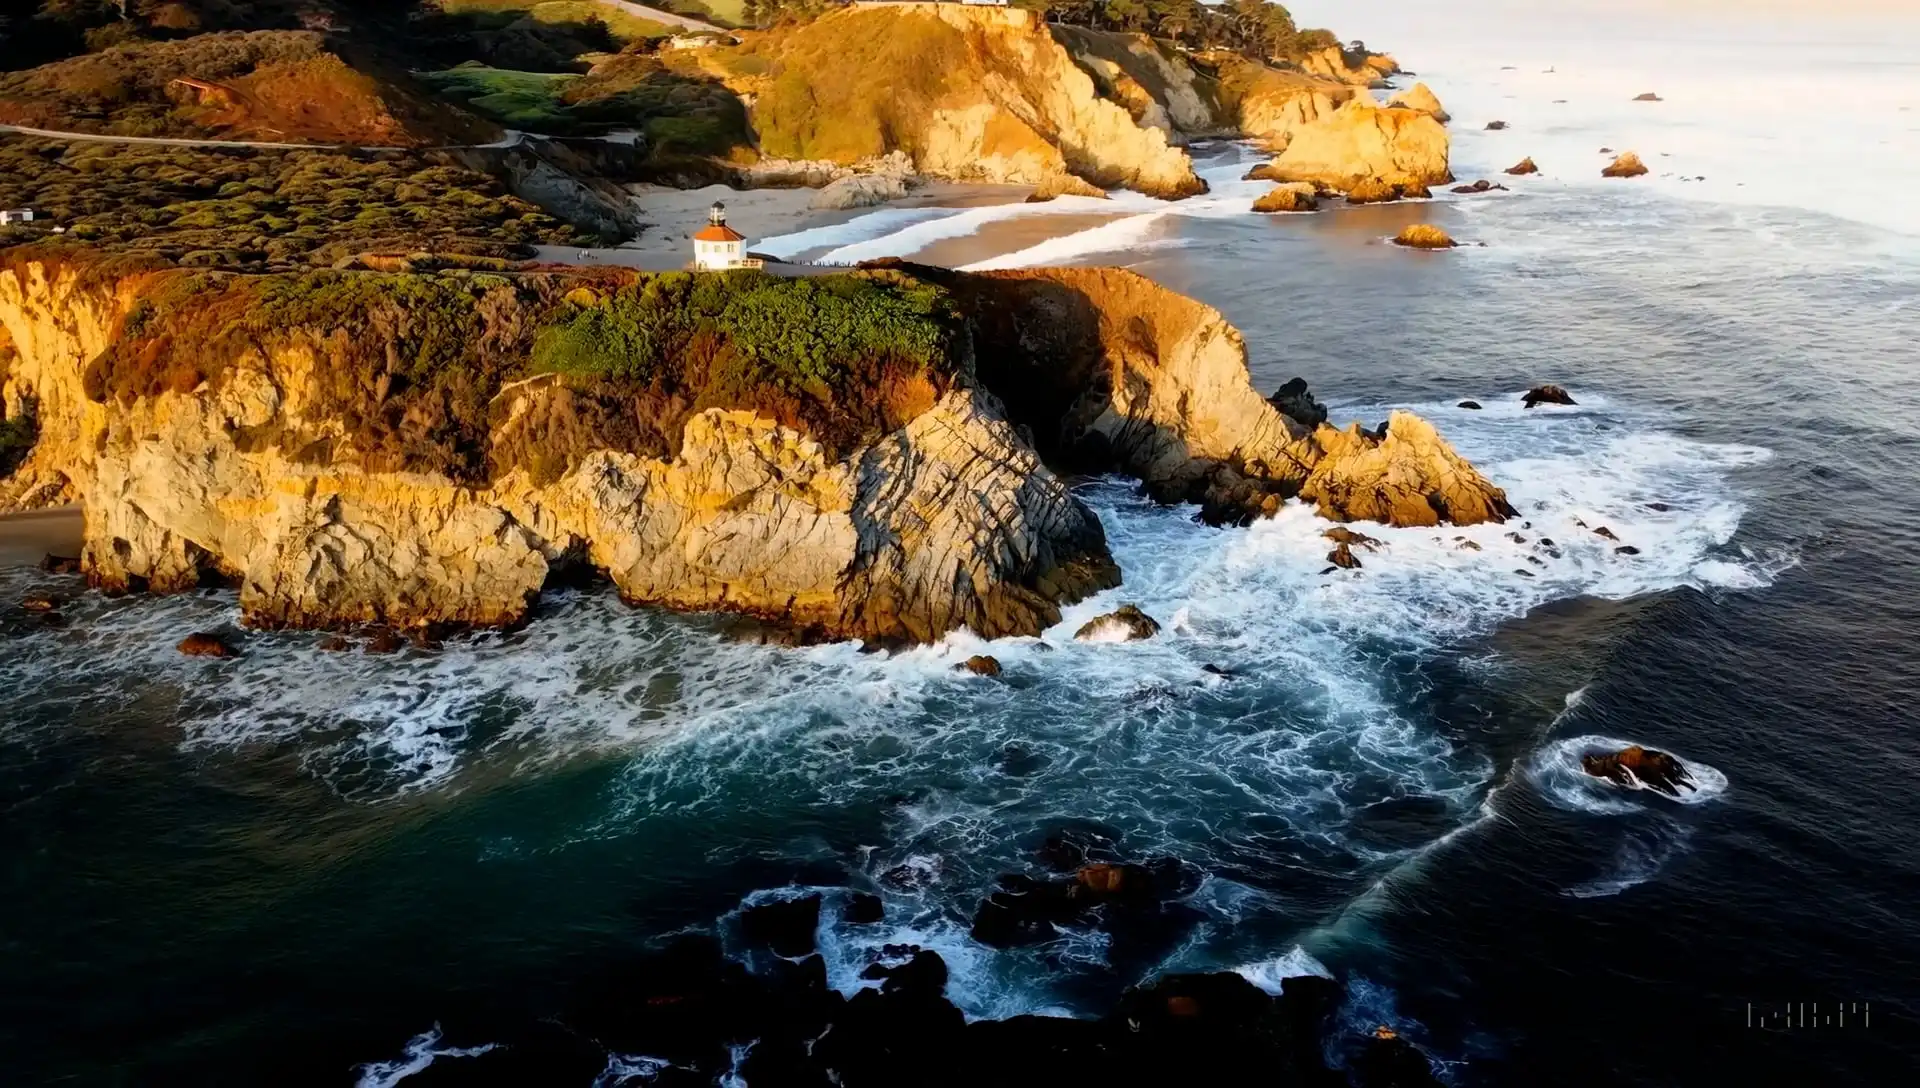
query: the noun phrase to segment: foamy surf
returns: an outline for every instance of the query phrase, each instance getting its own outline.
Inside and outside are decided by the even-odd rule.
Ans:
[[[358,1067],[357,1088],[393,1088],[406,1078],[422,1072],[439,1060],[477,1057],[495,1050],[495,1043],[464,1048],[444,1046],[441,1026],[436,1023],[430,1030],[408,1040],[401,1057],[389,1061],[369,1063]]]

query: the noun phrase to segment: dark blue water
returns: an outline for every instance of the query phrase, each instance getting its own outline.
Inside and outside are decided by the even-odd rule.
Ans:
[[[1238,967],[1261,979],[1317,967],[1349,982],[1355,1022],[1392,1022],[1470,1084],[1890,1083],[1920,1062],[1911,1025],[1920,1001],[1920,743],[1911,709],[1920,693],[1920,512],[1920,268],[1909,242],[1806,212],[1674,204],[1626,191],[1292,218],[1180,216],[1140,234],[1119,259],[1221,308],[1245,331],[1261,387],[1304,375],[1344,420],[1415,405],[1502,484],[1558,557],[1496,529],[1378,532],[1389,544],[1358,576],[1321,577],[1326,545],[1303,510],[1247,530],[1210,530],[1098,480],[1084,492],[1106,521],[1128,585],[1069,614],[1070,625],[1122,600],[1138,601],[1170,630],[1139,647],[995,643],[1003,684],[953,675],[972,639],[896,656],[731,645],[707,622],[634,611],[594,593],[556,599],[527,631],[384,658],[319,654],[312,635],[251,636],[242,662],[185,661],[170,649],[181,634],[234,616],[230,595],[73,603],[70,629],[0,642],[0,1048],[6,1083],[350,1083],[442,1022],[446,1045],[479,1046],[497,1024],[570,1015],[666,933],[708,929],[730,941],[741,901],[785,887],[874,890],[890,920],[873,932],[825,931],[833,981],[844,987],[888,940],[936,946],[955,969],[949,994],[972,1015],[1101,1010],[1121,988],[1165,970]],[[997,874],[1029,868],[1040,841],[1064,827],[1101,833],[1128,857],[1176,856],[1199,876],[1179,925],[1131,944],[1081,934],[1038,949],[995,953],[966,939],[968,917]],[[1593,783],[1568,770],[1588,736],[1676,751],[1712,786],[1686,805]],[[1415,214],[1489,246],[1429,257],[1377,244]],[[1870,1009],[1844,1027],[1780,1027],[1785,1004]],[[1522,413],[1516,392],[1543,380],[1568,385],[1581,406]],[[6,596],[60,581],[12,569],[0,574]],[[1624,558],[1573,521],[1607,526],[1642,554]]]

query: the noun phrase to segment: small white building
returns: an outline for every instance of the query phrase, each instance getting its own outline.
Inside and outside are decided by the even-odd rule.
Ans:
[[[30,222],[35,219],[35,211],[30,208],[0,210],[0,225]]]
[[[747,256],[746,237],[727,225],[724,204],[717,202],[710,207],[709,224],[693,235],[695,252],[694,266],[699,270],[721,270],[762,267],[762,260]]]

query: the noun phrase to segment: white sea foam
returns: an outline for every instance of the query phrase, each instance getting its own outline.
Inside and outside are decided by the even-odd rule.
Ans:
[[[591,1088],[631,1088],[636,1085],[651,1083],[668,1070],[674,1068],[672,1063],[664,1059],[643,1055],[626,1055],[614,1053],[609,1055],[607,1065],[595,1079]]]
[[[1282,992],[1284,980],[1291,977],[1314,976],[1333,978],[1331,972],[1318,960],[1296,945],[1279,957],[1235,968],[1236,972],[1264,991],[1277,996]]]
[[[401,1057],[389,1061],[369,1063],[358,1067],[358,1088],[392,1088],[408,1077],[423,1071],[440,1059],[477,1057],[495,1049],[495,1043],[465,1048],[442,1046],[443,1036],[440,1025],[436,1023],[430,1030],[414,1037],[407,1042]]]

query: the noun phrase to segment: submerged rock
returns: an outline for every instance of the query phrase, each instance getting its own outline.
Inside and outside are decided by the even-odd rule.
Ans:
[[[1482,405],[1476,401],[1470,400],[1463,400],[1457,404],[1457,408],[1469,410],[1482,410]]]
[[[20,607],[27,612],[38,613],[46,613],[55,612],[61,603],[54,596],[44,593],[30,593],[20,601]]]
[[[1523,396],[1523,407],[1529,409],[1541,404],[1572,406],[1578,404],[1566,389],[1554,384],[1546,384],[1529,389]]]
[[[1639,102],[1659,102],[1664,100],[1659,94],[1652,92],[1646,92],[1636,96],[1632,101]]]
[[[49,553],[41,561],[40,568],[48,573],[61,574],[76,574],[81,572],[81,561],[79,557],[71,557],[59,556]]]
[[[1485,179],[1480,179],[1473,183],[1454,187],[1451,191],[1456,194],[1475,194],[1493,191],[1509,191],[1506,186],[1494,183]]]
[[[1621,154],[1609,165],[1602,170],[1602,176],[1608,178],[1631,178],[1645,175],[1650,171],[1635,152],[1628,151]]]
[[[1495,120],[1489,122],[1485,127],[1485,131],[1501,131],[1509,128],[1508,123],[1502,120]]]
[[[1533,160],[1529,157],[1504,171],[1509,175],[1516,176],[1525,176],[1539,174],[1539,169]]]
[[[219,658],[233,658],[238,656],[238,650],[219,635],[205,632],[197,632],[187,636],[177,644],[176,648],[182,655]]]
[[[1669,754],[1635,745],[1614,753],[1590,753],[1582,756],[1582,768],[1588,774],[1625,786],[1642,785],[1676,797],[1681,787],[1694,788],[1692,777],[1678,760]]]
[[[1160,631],[1160,624],[1134,605],[1128,604],[1115,611],[1095,618],[1079,628],[1075,635],[1076,640],[1091,642],[1127,642],[1151,639]]]
[[[1407,248],[1426,249],[1430,250],[1454,248],[1459,244],[1441,228],[1428,224],[1415,224],[1402,229],[1394,239],[1394,244]]]

